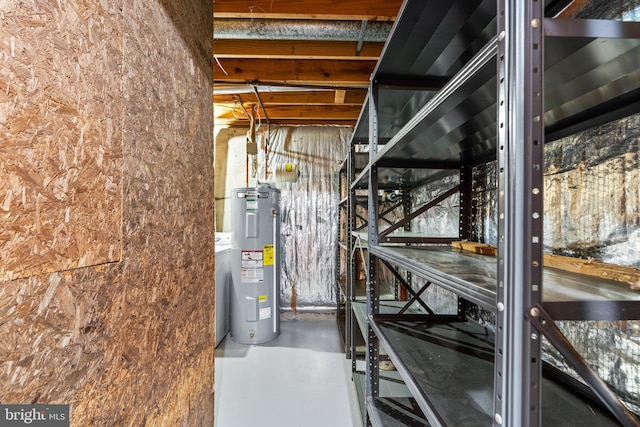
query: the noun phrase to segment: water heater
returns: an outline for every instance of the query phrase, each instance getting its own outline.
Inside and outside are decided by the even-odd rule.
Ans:
[[[246,344],[259,344],[274,340],[280,333],[279,313],[280,309],[279,295],[280,279],[280,190],[265,184],[259,187],[233,189],[232,198],[232,274],[233,282],[230,307],[231,315],[230,329],[231,337],[235,342]]]

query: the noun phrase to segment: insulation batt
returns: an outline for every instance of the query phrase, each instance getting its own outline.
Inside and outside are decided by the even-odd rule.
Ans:
[[[347,155],[352,129],[348,127],[337,127],[331,126],[271,127],[267,139],[267,129],[263,124],[258,133],[260,147],[258,176],[267,181],[275,181],[275,165],[286,163],[297,163],[300,174],[297,182],[278,184],[281,191],[281,223],[282,246],[281,305],[283,309],[302,310],[334,310],[336,305],[336,285],[338,230],[338,171]],[[269,146],[265,146],[268,138]]]

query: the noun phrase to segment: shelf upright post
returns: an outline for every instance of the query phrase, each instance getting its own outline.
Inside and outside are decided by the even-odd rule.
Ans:
[[[543,142],[543,34],[542,30],[544,2],[540,0],[515,1],[498,0],[498,240],[498,258],[495,371],[494,376],[494,426],[523,427],[538,427],[541,422],[541,337],[525,316],[534,305],[541,302],[542,288],[542,256]]]
[[[460,174],[460,197],[459,204],[460,202],[459,217],[459,240],[471,240],[471,233],[472,206],[473,196],[472,168],[469,164],[461,167]]]
[[[341,263],[343,250],[341,243],[342,233],[345,232],[345,246],[346,242],[348,229],[348,207],[342,204],[344,186],[347,181],[347,171],[348,159],[347,163],[342,166],[338,173],[338,188],[337,192],[339,200],[338,209],[338,230],[335,257],[336,272],[335,276],[336,292],[336,317],[339,327],[340,319],[342,294],[340,281],[341,277],[342,267]],[[346,328],[343,340],[346,355],[348,358],[348,347],[349,343],[348,336],[348,318],[346,309],[348,309],[348,291],[345,286],[344,305],[345,319],[342,327]],[[345,256],[345,273],[347,260]],[[343,226],[343,214],[344,216],[344,229]],[[345,274],[345,285],[347,279]]]
[[[406,217],[411,214],[411,202],[412,202],[410,189],[403,185],[401,192],[403,212],[403,216]],[[400,291],[399,300],[403,301],[407,300],[407,293],[405,288],[401,286]],[[411,287],[412,283],[412,274],[409,270],[406,273],[406,281]],[[404,226],[404,231],[411,231],[411,222],[407,222]]]
[[[369,157],[368,208],[368,240],[367,263],[368,267],[367,282],[367,319],[366,394],[366,401],[370,402],[378,397],[379,393],[379,340],[370,323],[372,316],[379,313],[379,300],[378,265],[377,260],[371,253],[371,249],[378,244],[378,173],[377,168],[374,164],[374,159],[377,151],[378,137],[378,84],[373,78],[370,85],[369,114]],[[365,425],[369,425],[371,419],[365,409]]]
[[[460,181],[459,204],[460,204],[459,213],[459,240],[471,240],[472,236],[471,230],[472,218],[473,187],[472,176],[472,165],[463,165],[460,169],[459,177]],[[459,295],[458,298],[458,315],[460,319],[464,319],[466,317],[467,305],[467,301]]]
[[[355,299],[356,266],[355,255],[353,251],[354,239],[352,232],[355,228],[355,214],[356,210],[355,203],[356,191],[351,185],[354,179],[355,173],[355,143],[351,141],[347,161],[347,229],[346,233],[347,253],[346,286],[347,292],[346,311],[345,315],[346,319],[346,341],[350,348],[350,356],[352,363],[352,372],[356,372],[356,343],[354,329],[354,316],[352,307],[352,303]]]

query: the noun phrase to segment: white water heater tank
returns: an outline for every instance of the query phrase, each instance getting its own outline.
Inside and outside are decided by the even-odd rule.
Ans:
[[[230,328],[231,338],[236,342],[243,344],[258,344],[270,341],[278,337],[280,333],[280,299],[280,190],[265,184],[258,187],[242,188],[234,189],[232,196],[232,276],[233,280],[230,309]]]

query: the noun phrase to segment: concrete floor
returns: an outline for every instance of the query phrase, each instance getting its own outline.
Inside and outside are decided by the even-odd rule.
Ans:
[[[214,427],[362,427],[362,422],[354,386],[351,379],[351,361],[346,359],[335,320],[281,321],[281,335],[274,341],[260,345],[244,345],[233,342],[228,334],[215,351],[215,392]]]

